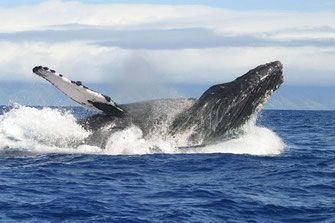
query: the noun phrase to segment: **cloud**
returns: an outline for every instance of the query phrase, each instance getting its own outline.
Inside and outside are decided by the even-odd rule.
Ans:
[[[160,87],[162,94],[174,94],[164,86],[169,83],[212,83],[229,81],[257,65],[278,59],[284,63],[286,82],[293,84],[302,84],[335,85],[333,75],[335,71],[333,64],[335,57],[335,14],[328,12],[293,12],[271,11],[237,11],[205,6],[181,5],[84,4],[79,2],[51,0],[40,4],[10,8],[0,8],[0,19],[5,22],[0,24],[0,80],[5,81],[38,81],[30,70],[36,65],[46,65],[76,80],[87,82],[109,82],[130,83],[134,80],[148,80]]]
[[[0,8],[0,17],[1,21],[6,21],[6,23],[2,23],[0,27],[0,32],[15,31],[23,31],[41,29],[50,26],[56,27],[65,24],[82,24],[89,25],[112,26],[134,26],[160,21],[176,20],[186,18],[191,18],[197,16],[206,16],[213,12],[223,10],[216,10],[216,9],[204,6],[179,6],[157,5],[149,5],[141,4],[137,5],[125,4],[84,4],[74,1],[49,0],[35,5],[23,6],[11,8]]]
[[[292,47],[305,46],[335,46],[335,33],[330,32],[328,36],[324,39],[307,37],[304,33],[288,33],[277,32],[273,34],[271,33],[266,34],[268,38],[250,35],[245,35],[217,33],[215,31],[205,28],[151,29],[128,30],[112,29],[108,27],[93,27],[85,28],[81,25],[78,27],[71,25],[71,29],[58,30],[29,31],[9,33],[0,33],[0,40],[15,42],[42,42],[57,43],[75,41],[84,41],[89,44],[92,44],[130,49],[174,49],[197,48],[212,48],[232,46],[237,47],[253,47],[276,46]],[[285,39],[285,35],[291,37]]]
[[[42,43],[36,44],[22,43],[0,42],[0,48],[4,51],[0,56],[0,80],[33,81],[41,80],[31,73],[31,69],[37,65],[43,65],[54,69],[75,80],[80,80],[86,82],[98,82],[111,83],[133,81],[135,75],[144,75],[145,71],[151,74],[144,79],[149,82],[157,79],[165,83],[212,83],[229,81],[244,73],[257,65],[276,60],[280,60],[284,63],[286,82],[293,84],[335,84],[333,76],[335,68],[332,64],[335,59],[335,48],[330,48],[326,50],[315,47],[301,47],[297,48],[275,47],[226,47],[207,49],[159,50],[133,50],[92,45],[88,45],[84,43],[60,43],[54,44]],[[141,61],[135,64],[135,60]],[[149,68],[144,70],[143,66]]]

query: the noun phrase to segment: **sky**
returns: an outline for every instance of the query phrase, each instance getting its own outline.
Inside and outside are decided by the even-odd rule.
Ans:
[[[109,93],[112,98],[124,102],[162,97],[188,96],[195,97],[212,84],[230,81],[258,65],[277,60],[281,61],[284,65],[285,86],[276,95],[268,107],[280,109],[335,109],[335,81],[335,1],[327,0],[281,0],[251,0],[193,1],[189,0],[173,1],[138,1],[133,0],[117,1],[85,0],[77,1],[55,0],[44,1],[34,0],[6,0],[0,2],[0,45],[2,51],[0,55],[0,103],[18,102],[25,104],[38,104],[40,96],[46,95],[50,96],[45,103],[51,105],[65,103],[51,88],[43,86],[43,80],[32,74],[31,69],[37,65],[47,66],[74,80],[80,80],[88,86],[92,86]]]

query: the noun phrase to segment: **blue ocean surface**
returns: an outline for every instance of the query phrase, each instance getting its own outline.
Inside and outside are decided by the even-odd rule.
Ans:
[[[2,106],[0,114],[0,222],[188,222],[335,222],[335,111],[286,111],[264,110],[258,119],[257,124],[275,132],[285,145],[283,150],[276,150],[271,154],[271,146],[278,146],[278,139],[267,133],[264,129],[251,137],[224,145],[225,147],[233,146],[243,151],[233,155],[228,147],[220,152],[220,147],[214,150],[185,153],[164,152],[117,155],[100,153],[92,149],[74,150],[62,144],[62,137],[85,137],[77,134],[76,125],[68,129],[64,124],[62,118],[53,113],[55,108],[31,115],[37,111],[20,108],[13,112],[10,107]],[[77,120],[87,115],[84,110],[77,108],[70,108]],[[256,147],[262,147],[259,141],[266,142],[266,153],[259,152]]]

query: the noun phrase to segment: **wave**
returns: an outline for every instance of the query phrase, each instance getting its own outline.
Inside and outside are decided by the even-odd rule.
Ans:
[[[249,122],[242,127],[243,133],[239,137],[222,142],[217,144],[188,149],[182,149],[178,148],[178,139],[168,140],[164,137],[154,136],[148,139],[144,138],[141,129],[134,125],[110,135],[104,148],[89,145],[85,140],[91,135],[90,131],[85,130],[82,126],[78,124],[74,115],[69,111],[63,111],[58,109],[46,108],[39,109],[31,107],[16,105],[9,111],[0,116],[0,153],[7,153],[47,154],[52,153],[75,154],[75,153],[84,154],[123,155],[138,155],[160,153],[167,153],[171,154],[180,153],[228,153],[239,154],[262,155],[279,155],[284,149],[285,145],[279,136],[270,129],[256,125],[256,118],[252,118]]]

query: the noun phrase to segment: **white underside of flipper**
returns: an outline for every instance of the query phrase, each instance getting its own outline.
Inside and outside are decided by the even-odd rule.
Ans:
[[[114,102],[107,96],[92,90],[83,85],[80,81],[73,81],[64,77],[63,75],[58,73],[46,67],[38,66],[33,68],[33,72],[38,75],[42,77],[48,81],[61,91],[72,99],[80,104],[96,110],[102,111],[108,115],[112,115],[119,116],[124,114],[124,111]]]

